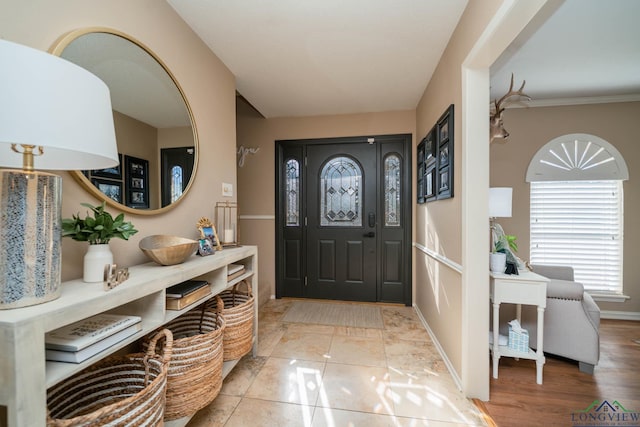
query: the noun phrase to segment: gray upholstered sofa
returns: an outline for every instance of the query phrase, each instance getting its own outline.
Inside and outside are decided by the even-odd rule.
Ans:
[[[547,305],[544,316],[543,351],[547,353],[578,361],[580,371],[593,374],[594,366],[599,362],[599,336],[600,310],[590,295],[584,291],[582,284],[574,281],[573,267],[564,266],[542,265],[532,265],[533,271],[550,279],[547,288]],[[534,346],[537,341],[536,312],[535,307],[529,306],[522,306],[522,326],[529,331],[530,343]]]

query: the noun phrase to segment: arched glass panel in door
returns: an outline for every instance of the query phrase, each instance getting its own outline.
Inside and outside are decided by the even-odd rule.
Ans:
[[[362,200],[362,170],[359,164],[350,157],[340,156],[329,160],[322,169],[319,180],[321,201],[320,206],[320,226],[358,227],[362,226],[362,216],[361,212]]]
[[[391,154],[385,157],[384,164],[384,225],[388,227],[400,227],[401,209],[401,162],[398,154]]]
[[[182,196],[183,192],[183,168],[180,166],[173,166],[171,170],[171,185],[170,183],[171,191],[171,203],[175,202]]]
[[[299,206],[300,186],[300,165],[298,161],[294,159],[289,159],[286,163],[285,171],[286,193],[285,201],[286,217],[286,226],[299,226],[300,210]]]

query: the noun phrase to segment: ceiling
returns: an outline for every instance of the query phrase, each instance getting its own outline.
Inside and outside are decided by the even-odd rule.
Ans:
[[[235,75],[238,92],[266,117],[301,116],[415,109],[466,5],[467,0],[319,0],[166,0]]]
[[[236,76],[237,89],[264,117],[305,116],[415,109],[466,6],[468,0],[396,0],[391,8],[388,0],[271,0],[224,1],[220,0],[166,0]],[[636,22],[640,16],[640,0],[567,0],[556,2],[527,28],[491,69],[491,98],[499,97],[507,90],[511,73],[515,74],[516,86],[526,79],[525,91],[536,102],[562,98],[627,96],[640,94],[640,25]]]
[[[499,98],[508,90],[511,74],[513,72],[516,90],[525,79],[526,81],[524,92],[532,98],[532,104],[542,105],[597,101],[592,98],[640,100],[640,26],[638,22],[640,15],[640,0],[567,0],[556,2],[558,7],[549,8],[533,21],[508,48],[491,69],[491,99]]]

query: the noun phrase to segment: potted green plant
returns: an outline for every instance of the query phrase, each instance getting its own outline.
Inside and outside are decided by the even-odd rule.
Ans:
[[[101,205],[95,206],[85,203],[80,204],[90,209],[93,215],[88,213],[84,219],[78,214],[62,220],[62,237],[70,237],[74,240],[89,243],[89,247],[84,259],[83,278],[84,282],[103,282],[105,265],[113,263],[113,256],[108,245],[110,240],[116,238],[127,239],[138,232],[130,222],[125,222],[123,212],[114,219],[110,213],[105,210],[105,201]]]
[[[515,253],[518,250],[516,241],[517,237],[513,235],[508,235],[504,234],[499,237],[495,243],[494,252],[499,252],[506,253],[506,249],[508,248]]]
[[[516,236],[512,235],[507,235],[502,233],[495,237],[493,250],[490,256],[490,270],[493,272],[504,273],[506,268],[506,264],[508,256],[508,252],[511,251],[516,252],[517,250]]]

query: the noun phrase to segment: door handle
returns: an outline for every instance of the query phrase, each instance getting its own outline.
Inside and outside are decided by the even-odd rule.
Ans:
[[[372,231],[364,234],[363,233],[363,237],[366,237],[371,238],[375,237],[375,232]]]
[[[375,227],[376,223],[375,213],[374,212],[370,212],[368,215],[368,224],[371,228]],[[370,237],[372,237],[371,235]]]

